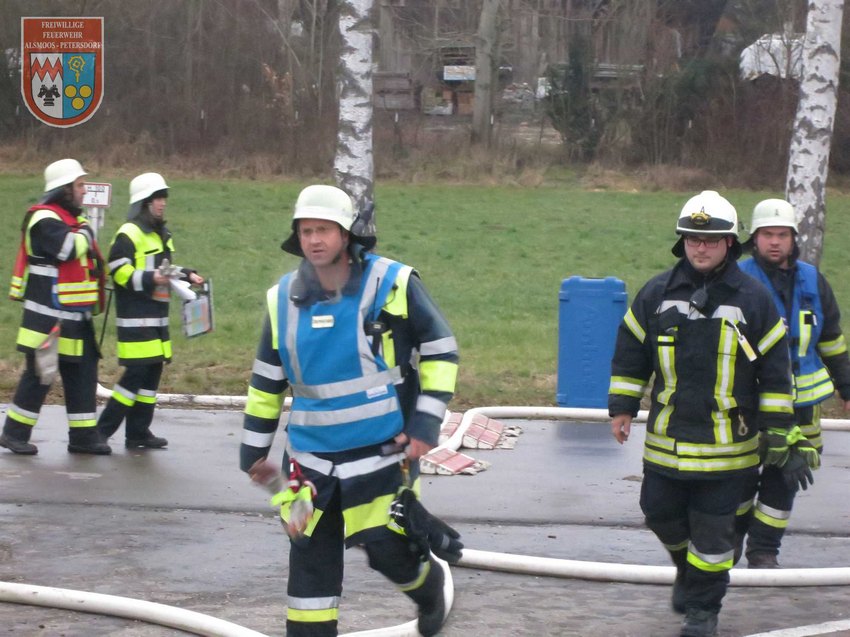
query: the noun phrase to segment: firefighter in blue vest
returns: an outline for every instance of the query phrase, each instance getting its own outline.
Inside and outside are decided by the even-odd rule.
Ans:
[[[159,173],[143,173],[130,181],[130,206],[126,221],[118,230],[111,244],[108,258],[109,270],[115,285],[118,363],[126,368],[98,420],[98,427],[105,440],[112,436],[126,418],[125,447],[129,449],[161,449],[168,445],[167,439],[153,434],[150,429],[154,415],[158,387],[165,363],[171,363],[172,353],[169,325],[170,275],[194,285],[201,285],[205,281],[195,270],[173,266],[174,242],[165,220],[168,192],[168,185]]]
[[[752,257],[741,262],[741,269],[761,282],[770,290],[775,305],[787,328],[794,385],[794,410],[800,433],[811,444],[806,449],[811,467],[817,468],[823,447],[820,424],[821,404],[838,391],[844,410],[850,410],[850,358],[840,324],[840,311],[829,283],[816,267],[799,259],[799,249],[796,243],[797,227],[794,207],[783,199],[767,199],[757,204],[753,210],[750,239],[743,246],[751,248]],[[778,568],[778,555],[783,535],[788,524],[797,488],[793,483],[788,485],[775,467],[765,466],[758,482],[752,484],[739,510],[739,543],[747,535],[746,555],[749,568]]]
[[[426,636],[437,634],[447,615],[444,563],[430,555],[431,550],[449,560],[458,560],[461,546],[454,531],[435,518],[429,519],[428,544],[394,515],[401,501],[418,507],[418,459],[436,445],[440,426],[455,386],[458,363],[457,343],[447,322],[413,268],[371,253],[376,238],[361,236],[352,228],[356,215],[350,196],[334,186],[315,185],[304,188],[296,201],[291,233],[281,247],[304,260],[267,292],[267,312],[249,386],[239,464],[256,482],[267,482],[266,476],[281,471],[266,460],[279,422],[286,388],[291,388],[293,399],[287,423],[287,440],[283,465],[290,482],[273,499],[290,538],[287,623],[288,637],[337,636],[338,607],[342,590],[344,547],[364,546],[371,567],[384,575],[417,604],[419,633]],[[420,508],[406,510],[410,521],[427,512]]]
[[[85,172],[78,161],[68,158],[51,163],[44,171],[45,183],[43,198],[26,213],[21,229],[21,242],[11,284],[10,298],[23,302],[23,316],[17,339],[17,349],[25,354],[25,367],[7,414],[0,441],[0,445],[17,454],[36,455],[39,448],[29,440],[56,371],[62,378],[69,428],[68,452],[103,455],[112,452],[97,433],[95,416],[98,360],[100,355],[95,339],[92,317],[102,309],[104,284],[104,266],[93,231],[82,211]],[[58,370],[53,370],[52,358],[58,351]]]
[[[608,399],[612,433],[620,445],[628,439],[632,421],[654,374],[643,456],[644,473],[639,501],[647,524],[667,549],[677,570],[672,593],[672,610],[685,614],[680,637],[710,637],[716,634],[719,611],[726,592],[734,556],[736,511],[744,487],[761,464],[779,466],[789,479],[805,483],[812,477],[804,458],[789,440],[793,419],[789,357],[784,326],[766,288],[740,271],[736,261],[741,253],[736,209],[715,191],[704,191],[684,203],[675,230],[680,236],[672,251],[681,260],[670,270],[654,277],[639,291],[618,330]],[[759,429],[766,429],[765,458],[760,459]]]

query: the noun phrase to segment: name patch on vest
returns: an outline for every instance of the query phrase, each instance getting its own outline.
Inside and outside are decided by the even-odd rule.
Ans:
[[[312,328],[317,329],[331,328],[334,324],[334,315],[319,315],[312,317]]]

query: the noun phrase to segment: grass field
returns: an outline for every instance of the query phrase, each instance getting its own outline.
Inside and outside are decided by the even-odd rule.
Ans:
[[[575,275],[587,277],[615,276],[625,281],[630,299],[651,275],[671,266],[676,259],[669,253],[675,237],[673,230],[680,207],[692,193],[587,191],[575,186],[557,185],[532,188],[381,183],[376,190],[379,253],[415,266],[455,330],[461,348],[461,371],[455,407],[494,405],[555,405],[558,328],[558,293],[562,279]],[[161,387],[162,392],[244,394],[262,319],[265,290],[298,261],[279,250],[280,241],[288,235],[293,202],[303,184],[253,181],[171,180],[167,218],[175,237],[177,263],[193,267],[215,282],[216,332],[190,340],[173,328],[175,360],[166,370]],[[850,282],[846,275],[850,233],[850,196],[830,191],[825,255],[822,265],[843,307],[850,305]],[[8,277],[19,238],[18,222],[41,190],[41,178],[1,175],[0,199],[6,221],[0,228],[0,241]],[[0,304],[0,401],[8,401],[16,382],[22,359],[13,347],[21,306],[9,301]],[[105,249],[127,210],[127,180],[113,180],[114,200],[100,237]],[[110,387],[119,372],[114,356],[114,313],[106,330],[100,381]],[[755,201],[777,193],[724,192],[736,206],[746,223]],[[177,303],[172,303],[173,325],[178,326]],[[108,181],[108,176],[96,175],[95,181]]]

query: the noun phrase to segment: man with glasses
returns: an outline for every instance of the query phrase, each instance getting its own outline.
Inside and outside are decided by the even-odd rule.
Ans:
[[[764,463],[780,465],[789,478],[804,484],[811,476],[806,464],[796,451],[789,451],[785,434],[794,426],[785,328],[765,287],[739,270],[736,260],[741,255],[736,208],[715,191],[704,191],[684,203],[675,230],[681,236],[671,251],[681,260],[670,270],[654,277],[640,290],[619,329],[613,361],[609,400],[612,434],[621,445],[629,438],[632,421],[654,374],[643,459],[644,467],[640,504],[648,525],[667,549],[677,569],[672,598],[673,611],[685,614],[681,637],[708,637],[716,634],[718,614],[727,589],[735,544],[735,516],[743,489],[760,467],[759,429],[772,432]]]
[[[794,385],[794,408],[796,420],[795,436],[804,437],[811,445],[804,448],[811,469],[819,467],[823,446],[820,423],[821,403],[838,391],[845,412],[850,410],[850,358],[840,324],[840,312],[831,286],[815,266],[798,260],[799,249],[796,243],[797,227],[795,211],[790,203],[781,199],[768,199],[758,203],[753,210],[750,239],[743,245],[752,249],[752,258],[741,262],[741,269],[761,282],[770,290],[775,305],[787,326]],[[783,535],[787,527],[797,489],[797,484],[787,484],[776,467],[765,467],[744,497],[739,511],[738,528],[739,552],[743,549],[743,537],[747,535],[746,554],[749,568],[780,568],[777,559]]]

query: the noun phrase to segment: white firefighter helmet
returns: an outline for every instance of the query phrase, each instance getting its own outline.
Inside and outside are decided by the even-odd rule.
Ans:
[[[689,199],[682,208],[677,222],[676,229],[677,234],[722,235],[728,235],[738,238],[738,219],[736,209],[730,202],[715,191],[704,191]]]
[[[141,174],[132,179],[129,186],[130,200],[131,205],[145,200],[155,193],[162,190],[167,190],[168,186],[162,176],[157,173],[150,172]]]
[[[756,205],[753,210],[750,234],[753,235],[759,228],[766,227],[790,227],[796,234],[798,230],[794,207],[788,202],[782,199],[775,198],[763,200]]]
[[[44,171],[45,185],[44,190],[45,194],[61,186],[73,183],[78,178],[87,175],[78,161],[74,159],[66,158],[52,163],[47,166]]]
[[[346,231],[350,230],[356,216],[352,200],[350,196],[342,190],[334,186],[324,185],[312,185],[303,189],[296,200],[293,221],[300,219],[319,219],[332,221],[338,224]]]
[[[351,197],[344,191],[334,186],[326,185],[312,185],[303,189],[297,198],[293,217],[290,236],[281,244],[281,248],[288,253],[303,257],[297,232],[297,220],[302,219],[320,219],[335,222],[342,228],[350,233],[351,239],[368,250],[373,248],[376,242],[375,237],[367,236],[361,236],[353,229],[354,223],[358,216]]]

